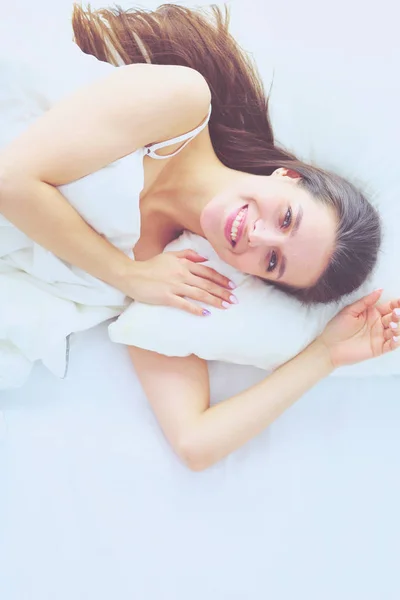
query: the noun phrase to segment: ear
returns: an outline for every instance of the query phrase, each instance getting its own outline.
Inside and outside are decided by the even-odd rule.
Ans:
[[[285,168],[282,167],[275,170],[272,174],[272,176],[287,177],[291,179],[300,179],[301,175],[294,170],[289,169]]]

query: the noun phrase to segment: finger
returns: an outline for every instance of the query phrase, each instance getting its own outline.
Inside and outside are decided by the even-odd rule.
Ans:
[[[400,317],[400,299],[396,299],[398,300],[394,300],[390,301],[378,306],[377,308],[381,315],[386,315],[391,312],[397,310]]]
[[[170,298],[169,305],[194,315],[197,316],[210,316],[211,312],[207,309],[201,306],[192,303],[186,299],[175,295]]]
[[[191,267],[191,272],[195,275],[211,281],[225,288],[234,289],[236,286],[230,279],[222,275],[210,267],[205,266],[196,264]]]
[[[396,336],[398,337],[393,337],[389,340],[385,341],[384,345],[383,346],[383,353],[385,353],[399,349],[400,345],[400,337]]]
[[[400,320],[400,311],[397,313],[394,311],[382,317],[382,322],[385,328],[386,327],[390,327],[395,330],[398,328]]]
[[[204,262],[208,260],[207,258],[200,255],[193,250],[189,249],[187,249],[177,252],[172,252],[172,255],[173,254],[179,258],[185,259],[195,263],[198,262]]]
[[[353,316],[357,317],[361,315],[365,310],[373,306],[379,299],[383,291],[384,290],[380,289],[374,291],[368,295],[359,300],[348,307],[347,307],[346,311],[350,312]]]
[[[198,288],[222,300],[231,304],[237,304],[238,302],[237,298],[233,295],[231,290],[221,287],[213,282],[207,279],[193,275],[190,276],[192,277],[188,280],[187,284],[193,287]]]
[[[389,341],[393,339],[393,337],[396,337],[396,332],[395,332],[388,328],[387,328],[383,330],[383,336],[385,340],[385,341]]]
[[[221,309],[225,309],[230,307],[232,305],[230,303],[222,299],[211,294],[206,291],[190,285],[184,284],[179,289],[176,293],[180,296],[183,296],[211,306]]]

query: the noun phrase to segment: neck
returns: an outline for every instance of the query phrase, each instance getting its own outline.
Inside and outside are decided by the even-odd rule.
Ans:
[[[210,140],[199,139],[192,142],[191,152],[185,152],[176,156],[168,166],[165,173],[163,173],[153,191],[154,196],[161,199],[156,211],[165,215],[173,222],[177,230],[187,230],[199,235],[204,236],[200,223],[201,212],[213,197],[227,187],[250,176],[249,174],[226,167],[218,158],[215,153]]]

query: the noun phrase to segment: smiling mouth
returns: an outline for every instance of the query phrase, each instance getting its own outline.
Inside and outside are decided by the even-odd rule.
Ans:
[[[229,240],[233,248],[235,247],[240,240],[242,236],[246,219],[246,217],[248,210],[248,205],[246,205],[240,209],[236,215],[232,220],[229,231]]]

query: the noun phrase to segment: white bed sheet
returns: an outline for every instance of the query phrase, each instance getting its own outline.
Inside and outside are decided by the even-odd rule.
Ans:
[[[390,377],[355,380],[329,378],[300,400],[263,434],[208,471],[194,473],[182,466],[165,441],[137,381],[125,347],[108,342],[105,325],[72,338],[69,374],[63,382],[38,366],[26,387],[1,394],[2,423],[0,436],[1,526],[0,587],[2,600],[108,600],[115,597],[119,600],[245,600],[306,598],[310,600],[397,600],[400,594],[398,567],[400,559],[399,484],[398,467],[400,456],[400,378]],[[258,380],[264,374],[251,368],[213,363],[210,367],[214,401]]]

